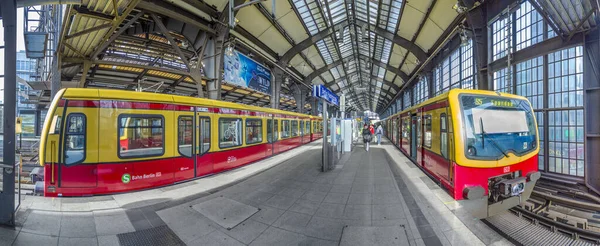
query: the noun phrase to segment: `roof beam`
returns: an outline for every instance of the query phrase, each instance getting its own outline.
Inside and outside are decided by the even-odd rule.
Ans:
[[[118,18],[122,21],[114,21],[113,26],[107,34],[112,34],[108,40],[103,43],[99,46],[97,48],[91,56],[92,59],[96,59],[97,56],[108,47],[111,43],[115,41],[118,36],[119,36],[126,30],[141,17],[144,13],[144,11],[142,11],[137,14],[118,30],[117,32],[113,33],[124,19],[125,14]]]
[[[104,24],[93,27],[76,33],[70,35],[66,35],[65,38],[65,39],[69,39],[80,36],[86,34],[101,30],[107,28],[112,27],[112,24],[110,23],[106,23],[108,24]]]
[[[83,15],[96,19],[106,21],[113,21],[115,17],[116,16],[109,15],[99,12],[90,11],[86,6],[77,5],[73,5],[73,10],[74,10],[81,15]]]
[[[189,73],[180,69],[165,69],[167,68],[149,66],[144,64],[129,63],[103,60],[93,60],[92,63],[94,64],[107,65],[118,66],[138,68],[145,69],[153,70],[163,72],[176,74],[180,75],[189,76]],[[61,60],[68,63],[73,62],[83,63],[84,59],[82,58],[72,58],[66,57]]]
[[[339,29],[342,29],[350,23],[347,21],[342,21],[336,25],[328,28],[302,41],[295,46],[290,49],[281,57],[280,61],[286,65],[294,56],[313,45],[317,42],[329,36]],[[381,36],[406,49],[415,55],[419,60],[423,61],[427,59],[428,54],[415,44],[406,39],[401,37],[382,28],[372,25],[368,25],[370,30],[380,36]],[[355,20],[355,24],[362,26],[363,24],[367,25],[367,23],[363,21],[359,20]]]
[[[216,19],[217,17],[218,19],[219,12],[214,8],[210,6],[206,3],[204,1],[192,0],[181,0],[184,2],[198,9],[212,17]]]
[[[382,78],[369,74],[370,78],[369,76],[370,79],[375,79],[390,87],[397,91],[401,88],[400,87],[392,82],[388,81],[383,78]],[[332,82],[325,83],[324,82],[325,86],[329,87],[332,85],[336,84],[344,79],[348,80],[348,74],[347,76],[343,76],[339,78],[332,81]],[[348,83],[349,85],[351,84],[349,83]]]
[[[169,3],[165,1],[159,0],[145,0],[138,3],[138,8],[146,10],[165,16],[178,20],[184,23],[190,24],[197,27],[201,30],[210,34],[211,35],[215,35],[216,31],[208,25],[211,23],[186,10]]]
[[[335,61],[334,62],[328,65],[322,67],[313,71],[312,73],[305,77],[305,83],[309,84],[317,77],[335,67],[343,63],[343,59]],[[377,65],[381,67],[383,67],[387,70],[393,73],[398,75],[403,81],[404,83],[409,80],[409,76],[399,69],[375,59],[369,57],[373,65]],[[358,56],[362,56],[363,55],[358,54]],[[360,67],[356,68],[360,70]],[[357,66],[359,66],[358,63]]]
[[[272,50],[272,49],[257,38],[255,37],[249,32],[240,25],[236,25],[234,29],[234,31],[238,33],[243,37],[247,39],[251,42],[256,45],[261,49],[266,52],[271,56],[276,59],[280,59],[278,53]]]
[[[182,61],[185,64],[189,71],[193,70],[192,69],[187,59],[173,38],[168,30],[164,25],[162,21],[154,13],[150,13],[151,16],[154,21],[159,28],[160,30],[169,42],[171,46],[175,51]]]

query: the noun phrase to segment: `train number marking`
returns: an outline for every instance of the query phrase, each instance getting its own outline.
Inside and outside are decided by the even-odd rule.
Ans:
[[[227,163],[232,163],[238,160],[237,159],[235,156],[229,156],[227,159]]]
[[[510,172],[510,166],[507,166],[503,168],[504,173],[506,173]]]

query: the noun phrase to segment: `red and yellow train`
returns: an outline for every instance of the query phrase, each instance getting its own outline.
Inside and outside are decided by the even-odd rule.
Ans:
[[[536,182],[540,177],[538,170],[538,154],[539,150],[537,126],[532,107],[526,98],[510,94],[487,91],[454,89],[393,115],[384,120],[387,138],[419,167],[446,189],[455,200],[464,200],[477,217],[484,218],[506,210],[528,199]]]
[[[62,89],[53,100],[46,117],[40,143],[39,156],[40,163],[44,168],[44,196],[83,196],[124,192],[157,187],[206,176],[239,167],[322,138],[322,119],[318,117],[279,110],[213,100],[172,95],[125,91],[96,89]]]

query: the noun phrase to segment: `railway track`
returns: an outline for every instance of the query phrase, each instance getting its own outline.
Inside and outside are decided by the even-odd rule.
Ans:
[[[527,201],[505,213],[485,219],[482,221],[517,245],[600,245],[600,199],[593,195],[583,192],[577,187],[560,185],[542,182],[535,188],[531,198]]]

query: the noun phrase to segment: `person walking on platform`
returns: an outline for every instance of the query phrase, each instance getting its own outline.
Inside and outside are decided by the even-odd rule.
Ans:
[[[364,123],[364,127],[362,132],[363,138],[364,143],[366,151],[368,152],[369,150],[369,146],[370,142],[372,139],[372,133],[370,128],[369,125],[365,124]]]
[[[379,124],[376,131],[377,138],[377,142],[379,146],[381,142],[381,138],[383,133],[383,129],[381,124]]]

